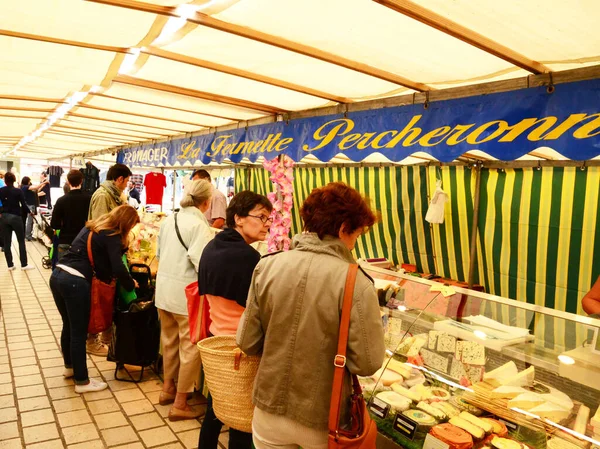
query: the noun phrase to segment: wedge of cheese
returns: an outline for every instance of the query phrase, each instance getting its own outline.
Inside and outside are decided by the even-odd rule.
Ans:
[[[586,434],[587,425],[589,421],[590,413],[590,409],[583,405],[581,405],[577,414],[575,422],[572,429],[576,432],[582,434]]]
[[[528,391],[521,387],[501,386],[491,391],[490,396],[494,399],[511,399],[516,397]]]
[[[533,366],[532,366],[527,369],[523,371],[512,377],[502,381],[500,385],[507,386],[524,387],[533,385],[534,380],[535,376],[535,370]]]
[[[420,402],[422,399],[421,393],[417,391],[414,391],[407,389],[399,384],[395,383],[391,385],[392,390],[397,393],[411,400],[416,402]]]
[[[524,410],[529,410],[533,408],[543,404],[547,402],[542,396],[535,393],[526,392],[508,401],[508,408],[518,408]]]
[[[459,418],[463,419],[476,426],[484,430],[488,434],[492,432],[493,428],[492,424],[488,423],[473,415],[467,412],[460,412]]]
[[[402,383],[404,380],[403,376],[394,371],[389,369],[384,369],[382,368],[376,372],[372,377],[376,381],[380,380],[381,383],[385,386],[389,386],[393,384],[398,382]]]
[[[518,375],[518,370],[516,364],[512,361],[507,363],[496,369],[484,374],[483,380],[493,386],[497,387],[504,384],[501,382],[511,378]]]
[[[392,391],[385,391],[377,394],[376,397],[381,400],[390,405],[391,408],[397,412],[401,412],[409,409],[412,403],[411,400]]]
[[[529,410],[529,412],[538,416],[542,418],[545,418],[554,422],[557,423],[569,417],[571,412],[555,404],[550,402],[545,403],[537,406]]]
[[[541,397],[545,399],[547,402],[551,402],[564,408],[570,410],[574,409],[574,404],[570,397],[564,393],[551,387],[551,392],[548,394],[542,394]]]
[[[411,377],[411,367],[410,367],[399,361],[394,359],[391,359],[388,364],[387,367],[388,370],[391,370],[399,374],[405,379],[407,379]]]
[[[466,431],[472,435],[475,439],[480,440],[485,437],[485,431],[481,428],[460,417],[454,417],[450,419],[449,423]]]

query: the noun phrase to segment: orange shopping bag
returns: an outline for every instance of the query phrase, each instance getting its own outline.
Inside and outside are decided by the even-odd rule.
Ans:
[[[209,328],[211,324],[210,309],[208,302],[205,295],[199,296],[198,282],[197,281],[190,284],[185,288],[185,292],[187,300],[188,314],[190,330],[190,337],[192,344],[196,344],[200,341],[210,336]]]

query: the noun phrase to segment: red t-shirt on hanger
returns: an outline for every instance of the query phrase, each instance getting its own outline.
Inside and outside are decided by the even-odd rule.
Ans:
[[[160,173],[151,172],[146,175],[144,181],[144,185],[146,193],[146,204],[156,204],[162,206],[162,202],[164,190],[166,186],[166,178],[164,174]]]

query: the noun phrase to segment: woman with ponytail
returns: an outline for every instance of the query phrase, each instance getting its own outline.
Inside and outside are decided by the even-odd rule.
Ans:
[[[164,384],[159,399],[161,405],[173,404],[169,413],[169,419],[173,421],[198,418],[202,414],[200,410],[187,404],[187,395],[192,392],[199,377],[200,364],[199,351],[191,342],[190,337],[185,286],[197,280],[198,267],[202,252],[213,236],[204,212],[210,207],[213,189],[210,182],[203,180],[196,180],[186,186],[183,198],[180,202],[181,210],[168,217],[162,224],[159,236],[158,249],[159,265],[157,274],[155,303],[159,310],[161,325],[161,338],[164,369]]]

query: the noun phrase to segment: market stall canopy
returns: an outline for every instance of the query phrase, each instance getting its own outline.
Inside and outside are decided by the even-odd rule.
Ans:
[[[23,0],[4,4],[0,20],[0,155],[48,159],[115,151],[134,145],[150,145],[187,136],[282,122],[292,124],[309,117],[347,118],[362,111],[407,105],[397,113],[409,120],[390,128],[400,132],[423,104],[430,105],[429,116],[440,100],[501,91],[520,92],[529,87],[600,77],[600,38],[596,23],[600,5],[593,0],[583,0],[573,3],[556,1],[436,0],[197,0],[186,3],[176,0]],[[354,161],[367,158],[405,163],[427,160],[454,160],[459,156],[482,160],[504,159],[502,150],[488,151],[475,143],[456,151],[436,153],[419,141],[403,152],[370,151],[347,157]],[[516,151],[528,159],[589,159],[599,156],[596,140],[582,141],[582,157],[546,142]],[[597,84],[587,84],[589,96],[571,104],[558,124],[577,112],[588,114],[578,122],[580,127],[593,120],[597,110],[588,105],[597,104]],[[452,111],[456,120],[438,126],[454,126],[465,117],[461,107]],[[519,98],[506,95],[513,100],[513,110],[518,110],[525,95]],[[325,156],[313,154],[320,162],[329,161],[339,150]],[[206,155],[180,163],[209,162]],[[504,116],[488,117],[492,120],[507,120]],[[556,106],[553,98],[543,105]],[[536,96],[545,90],[532,88]]]

